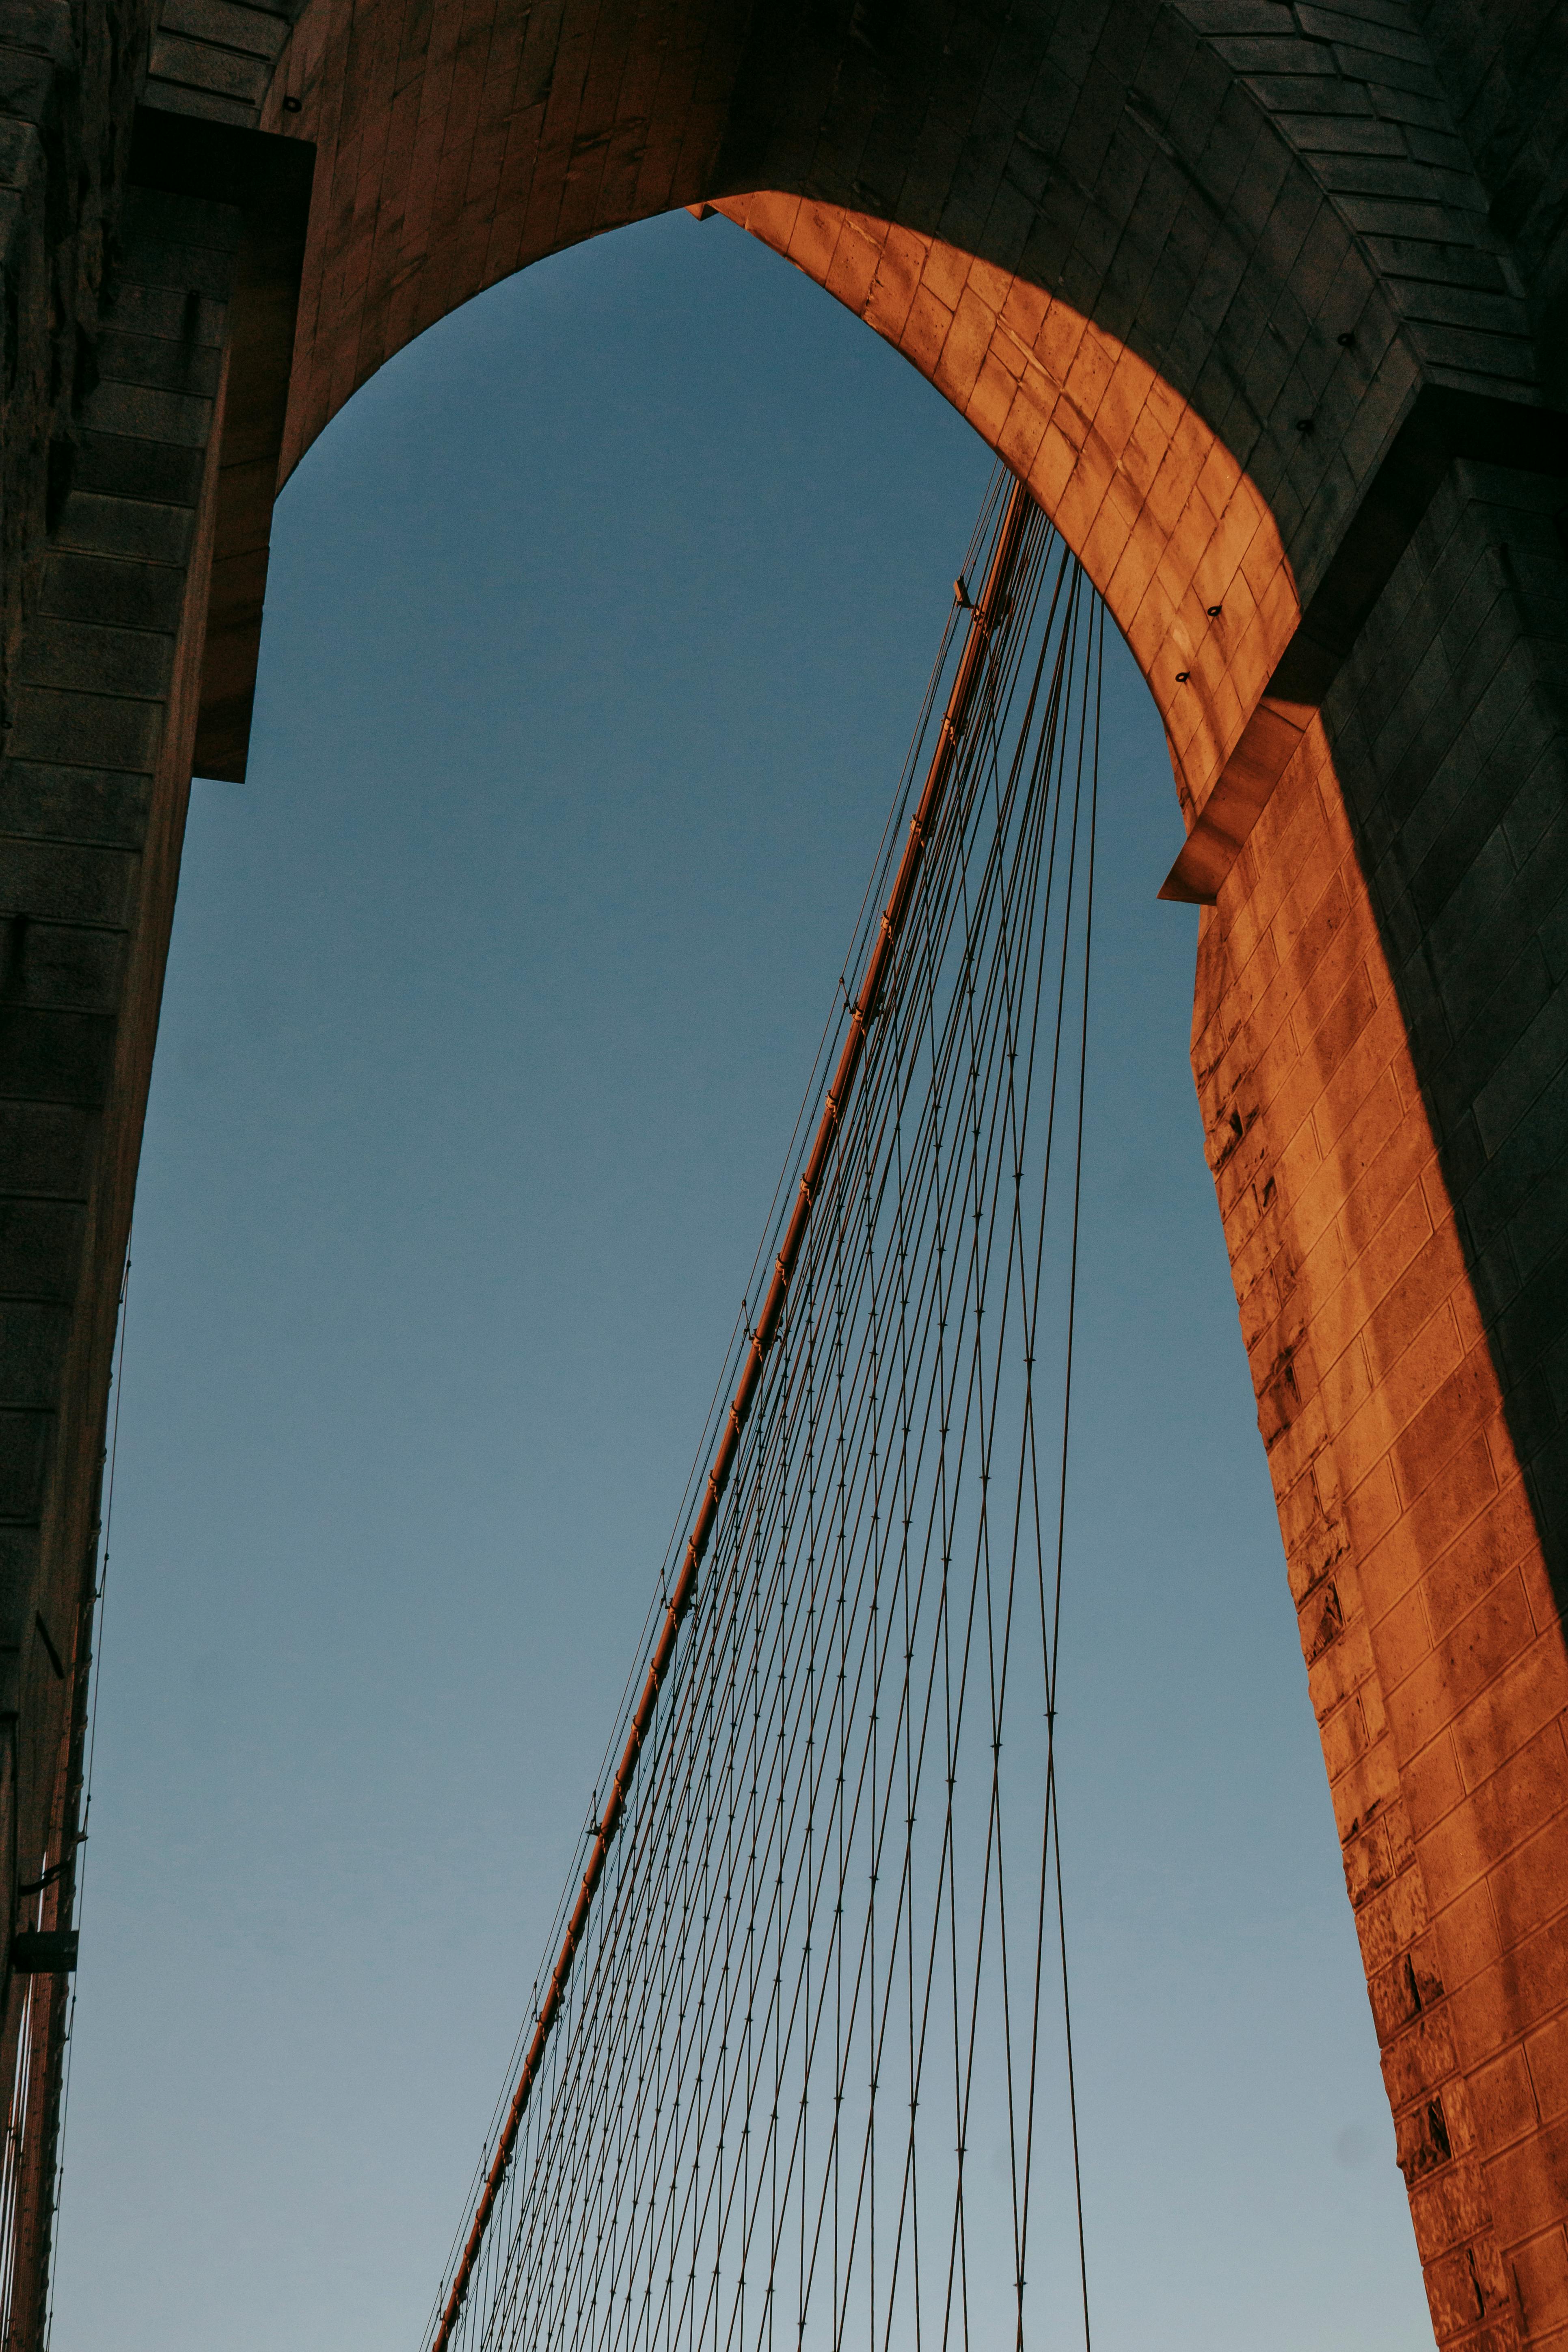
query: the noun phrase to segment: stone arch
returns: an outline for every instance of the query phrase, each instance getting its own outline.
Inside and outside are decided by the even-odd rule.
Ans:
[[[395,0],[310,0],[247,87],[247,119],[317,148],[281,477],[357,385],[413,335],[497,279],[583,237],[683,203],[735,216],[888,335],[1036,488],[1105,593],[1161,708],[1189,826],[1237,753],[1240,762],[1194,847],[1180,895],[1208,896],[1321,688],[1318,638],[1339,653],[1345,586],[1331,571],[1424,385],[1485,403],[1540,399],[1528,315],[1424,41],[1395,0],[1372,23],[1329,17],[1310,31],[1268,0],[1108,0],[1093,16],[1040,0],[1001,20],[974,8],[811,9],[774,0],[742,18],[721,0],[663,0],[654,8],[563,0],[544,10]],[[205,69],[190,45],[154,50],[150,96],[188,103]],[[1316,595],[1326,599],[1272,698],[1258,709]]]
[[[18,1851],[31,1857],[70,1809],[69,1641],[33,1633],[80,1607],[114,1309],[199,708],[249,706],[223,663],[256,646],[272,490],[353,391],[426,324],[533,258],[675,205],[722,210],[885,333],[1036,488],[1107,597],[1162,709],[1189,832],[1167,891],[1202,901],[1194,1067],[1435,2328],[1446,2347],[1568,2343],[1568,1202],[1559,1183],[1568,1073],[1568,561],[1562,538],[1568,425],[1542,387],[1561,378],[1568,60],[1528,6],[1500,33],[1466,0],[158,0],[145,79],[133,0],[100,0],[113,36],[86,60],[31,34],[13,259],[26,370],[5,387],[7,705],[0,910],[10,921],[0,1079],[16,1231],[0,1223],[0,1518],[5,1521],[0,1714],[16,1726]],[[172,175],[124,153],[133,99],[146,151],[184,114],[204,133]],[[101,159],[102,217],[123,197],[119,283],[97,274],[99,182],[70,168],[89,144]],[[315,178],[294,278],[288,210],[310,150]],[[74,939],[88,1009],[45,1000]],[[43,2178],[25,2260],[41,2277],[48,2200]]]
[[[1192,818],[1242,732],[1245,680],[1269,676],[1300,619],[1294,578],[1272,513],[1255,483],[1203,419],[1135,351],[1073,308],[942,240],[899,229],[867,215],[771,192],[720,201],[713,209],[738,222],[864,318],[933,385],[1029,487],[1082,562],[1138,661],[1164,725],[1183,805]]]

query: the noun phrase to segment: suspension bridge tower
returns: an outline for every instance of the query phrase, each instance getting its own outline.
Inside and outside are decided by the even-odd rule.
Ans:
[[[1436,2340],[1454,2348],[1568,2346],[1568,24],[1552,0],[921,0],[903,8],[799,0],[14,0],[0,20],[0,224],[6,298],[0,445],[0,1841],[10,1887],[0,2080],[16,2084],[4,2180],[8,2347],[40,2342],[109,1358],[191,775],[243,777],[274,492],[333,414],[409,338],[491,283],[580,238],[679,205],[725,214],[866,320],[968,418],[1053,524],[1131,647],[1162,715],[1188,836],[1164,892],[1202,906],[1192,1059]]]

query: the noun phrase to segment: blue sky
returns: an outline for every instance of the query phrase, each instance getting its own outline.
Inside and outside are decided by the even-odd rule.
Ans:
[[[726,223],[674,215],[561,256],[466,308],[380,373],[311,451],[279,501],[249,783],[196,785],[137,1206],[60,2240],[55,2352],[415,2348],[579,1830],[990,465],[969,428],[865,328]],[[1153,707],[1118,644],[1105,772],[1079,1333],[1081,1366],[1059,1741],[1096,2345],[1170,2352],[1415,2352],[1431,2341],[1186,1057],[1195,916],[1154,900],[1182,832]]]

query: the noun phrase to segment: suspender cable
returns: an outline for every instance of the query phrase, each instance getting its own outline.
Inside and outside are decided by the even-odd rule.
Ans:
[[[706,1551],[764,1362],[778,1329],[789,1285],[861,1060],[883,984],[913,898],[917,877],[985,669],[985,655],[994,624],[1005,608],[1032,500],[1024,484],[1016,482],[1004,514],[982,596],[972,609],[971,624],[923,790],[850,1018],[848,1030],[769,1287],[751,1341],[621,1759],[611,1781],[584,1874],[430,2351],[447,2352],[545,2053],[665,1678],[673,1658],[680,1623],[694,1598],[700,1564]]]

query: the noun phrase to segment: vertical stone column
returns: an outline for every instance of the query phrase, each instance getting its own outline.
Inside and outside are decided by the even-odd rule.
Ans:
[[[1200,946],[1193,1056],[1397,2136],[1437,2342],[1463,2347],[1568,2345],[1568,1655],[1563,1634],[1563,1379],[1568,1354],[1568,796],[1560,683],[1568,672],[1568,574],[1553,517],[1563,485],[1458,463],[1451,469],[1208,915]]]
[[[74,467],[18,655],[13,719],[0,767],[0,1726],[9,1778],[7,1930],[63,1925],[71,1917],[80,1724],[110,1360],[188,797],[207,596],[228,306],[241,219],[236,207],[132,189],[126,199],[121,264],[98,341],[99,386],[82,406]],[[8,2352],[41,2344],[47,2291],[65,1979],[35,1979]],[[0,2082],[11,2083],[27,1987],[7,1960]]]

